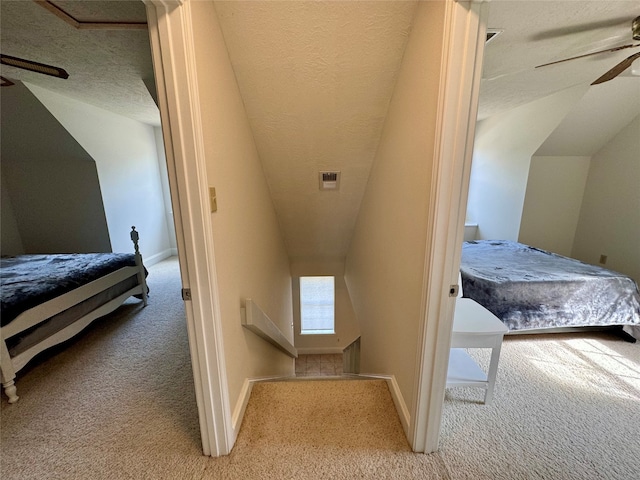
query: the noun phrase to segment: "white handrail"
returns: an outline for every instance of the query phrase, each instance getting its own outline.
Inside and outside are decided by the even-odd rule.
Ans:
[[[298,357],[297,349],[292,345],[281,331],[257,305],[249,297],[245,301],[245,307],[241,309],[242,325],[265,340],[269,342],[281,350],[288,355],[294,358]]]

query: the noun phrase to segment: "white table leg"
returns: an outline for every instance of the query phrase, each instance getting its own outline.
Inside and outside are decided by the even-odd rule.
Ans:
[[[489,368],[487,376],[487,386],[485,394],[484,403],[486,404],[490,404],[493,398],[493,392],[497,375],[497,371],[498,367],[501,348],[502,337],[499,344],[491,349],[492,350]]]

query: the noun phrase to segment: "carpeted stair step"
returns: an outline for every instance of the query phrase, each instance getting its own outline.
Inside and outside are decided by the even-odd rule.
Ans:
[[[265,382],[254,385],[240,432],[232,454],[206,471],[210,478],[216,478],[217,468],[229,478],[293,479],[322,478],[366,478],[433,479],[448,478],[439,457],[413,453],[409,448],[385,380],[362,380],[344,380]]]

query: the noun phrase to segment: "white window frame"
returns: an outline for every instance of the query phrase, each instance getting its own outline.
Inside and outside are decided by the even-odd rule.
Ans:
[[[330,335],[335,334],[335,276],[325,275],[319,275],[317,276],[301,276],[299,280],[300,282],[300,294],[299,298],[300,304],[300,335]],[[303,284],[306,281],[312,281],[315,279],[331,279],[332,288],[331,295],[331,329],[319,329],[309,328],[305,329],[305,305],[311,304],[313,307],[313,302],[306,301],[303,297],[305,290]],[[321,306],[317,304],[314,306]],[[329,319],[325,319],[327,322]]]

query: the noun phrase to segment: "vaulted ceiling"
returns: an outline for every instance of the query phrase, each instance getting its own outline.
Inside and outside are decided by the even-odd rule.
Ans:
[[[380,136],[415,11],[416,2],[218,2],[217,9],[224,36],[291,258],[319,257],[340,258],[345,256]],[[318,174],[325,170],[342,172],[339,191],[319,191]]]
[[[386,115],[416,6],[416,1],[260,1],[252,2],[215,2],[227,47],[291,257],[344,257]],[[588,84],[639,48],[598,55],[541,68],[537,65],[631,42],[631,20],[640,14],[638,1],[560,1],[492,0],[489,5],[489,28],[504,30],[486,47],[479,113],[481,119],[579,84]],[[147,88],[153,75],[147,31],[143,30],[78,30],[32,1],[3,1],[1,5],[1,53],[63,67],[71,74],[67,81],[2,65],[1,76],[30,83],[156,126],[160,115]],[[542,148],[550,155],[559,155],[566,135],[593,152],[620,130],[620,124],[640,113],[640,78],[625,72],[620,78],[592,88],[571,115],[581,122],[579,129],[566,126]],[[138,1],[103,1],[81,2],[54,0],[55,4],[84,20],[137,21],[144,18],[144,5]],[[341,170],[341,183],[339,192],[319,192],[318,171]]]
[[[58,17],[35,2],[27,0],[1,0],[0,5],[0,49],[2,54],[26,59],[63,68],[70,76],[66,80],[3,65],[0,70],[2,76],[34,84],[80,101],[153,125],[160,125],[160,119],[158,109],[145,83],[154,82],[148,32],[146,28],[121,30],[101,29],[78,29]],[[74,18],[87,22],[111,21],[116,22],[146,22],[146,9],[141,1],[57,1],[53,2]]]
[[[640,43],[632,40],[631,25],[634,18],[640,15],[640,4],[636,1],[558,1],[492,0],[489,5],[488,28],[504,31],[486,45],[480,97],[479,119],[482,119],[577,85],[588,85],[625,58],[640,51],[640,47],[596,55],[539,68],[535,66],[563,59],[624,45]],[[540,148],[537,154],[554,156],[571,155],[592,156],[640,113],[640,60],[636,60],[630,69],[612,81],[593,86]]]

